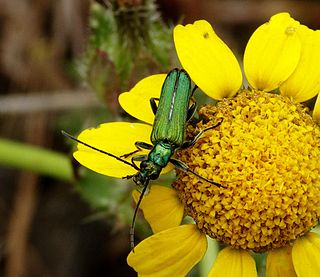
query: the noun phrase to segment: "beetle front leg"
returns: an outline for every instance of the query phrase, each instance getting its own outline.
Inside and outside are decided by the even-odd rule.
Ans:
[[[139,147],[141,151],[141,149],[151,150],[153,147],[154,146],[150,144],[145,142],[137,141],[136,143],[135,141],[135,145],[138,149]]]
[[[139,161],[143,161],[148,159],[148,155],[138,155],[133,157],[132,156],[131,162],[135,164],[134,162]]]
[[[122,179],[129,179],[133,178],[134,175],[126,175],[128,176],[123,176]]]
[[[138,169],[139,167],[136,163],[136,162],[140,162],[144,161],[148,159],[148,155],[138,155],[131,158],[132,165],[133,163]]]
[[[143,149],[151,150],[153,147],[152,145],[145,142],[144,142],[139,141],[135,142],[135,144],[136,148],[138,149],[131,152],[120,156],[122,158],[127,158],[137,153]]]
[[[139,167],[135,162],[139,161],[143,161],[147,159],[149,157],[146,155],[137,155],[139,156],[135,156],[131,158],[131,161],[134,166],[138,169],[139,169]],[[135,174],[131,175],[128,175],[121,178],[123,179],[131,179]]]

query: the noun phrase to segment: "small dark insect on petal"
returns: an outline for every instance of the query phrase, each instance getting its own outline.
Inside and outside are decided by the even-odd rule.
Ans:
[[[204,34],[203,32],[203,37],[206,39],[210,38],[209,37],[209,35],[206,31]]]

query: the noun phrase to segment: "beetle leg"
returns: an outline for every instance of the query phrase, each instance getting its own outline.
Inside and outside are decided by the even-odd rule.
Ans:
[[[133,178],[134,175],[126,175],[128,176],[123,176],[122,179],[129,179]]]
[[[133,157],[132,157],[131,161],[134,163],[136,161],[142,161],[147,160],[148,156],[146,155],[138,155]]]
[[[132,164],[136,167],[134,168],[138,168],[136,169],[139,170],[139,166],[134,162],[138,161],[142,161],[147,159],[149,157],[146,155],[138,155],[131,158],[131,160]],[[135,174],[131,175],[128,175],[121,178],[123,179],[131,179]]]
[[[132,164],[139,169],[139,167],[135,162],[139,161],[143,161],[148,159],[148,156],[146,155],[138,155],[131,158],[131,160]]]
[[[187,173],[190,173],[194,175],[200,179],[204,181],[208,182],[218,187],[221,187],[221,184],[215,182],[207,179],[201,176],[193,171],[183,162],[179,160],[172,158],[169,161],[178,169]]]
[[[191,93],[190,99],[194,102],[188,109],[187,114],[187,121],[189,121],[193,116],[197,108],[197,105],[193,97],[194,92],[195,92],[198,87],[199,86],[195,85]]]
[[[189,121],[193,116],[197,108],[197,105],[195,101],[188,109],[187,113],[187,117],[186,120]]]
[[[138,150],[135,150],[131,152],[124,154],[119,157],[124,158],[128,158],[128,157],[133,155],[134,154],[142,150],[140,149],[136,149]]]
[[[137,170],[139,170],[139,166],[134,162],[140,161],[143,161],[147,159],[149,157],[146,155],[137,155],[139,156],[135,156],[131,158],[131,161],[134,166]],[[133,175],[128,175],[121,178],[123,179],[131,179],[135,174]]]
[[[217,124],[206,128],[200,131],[192,140],[186,141],[184,142],[180,148],[183,149],[187,148],[194,145],[205,132],[209,130],[213,129],[217,127],[221,124],[223,120],[221,120],[221,121],[217,123]]]
[[[195,85],[191,93],[191,95],[192,97],[194,93],[198,87],[199,86]]]
[[[138,141],[134,143],[136,144],[135,145],[137,149],[131,152],[124,154],[119,157],[124,158],[128,158],[128,157],[133,155],[137,153],[143,149],[151,150],[153,147],[152,145],[144,142]]]
[[[158,101],[161,99],[152,97],[151,99],[150,97],[150,102],[151,108],[154,114],[156,114],[158,107],[156,103],[156,99]]]
[[[137,141],[136,143],[135,141],[135,145],[139,150],[139,147],[141,151],[141,147],[143,149],[151,150],[153,147],[154,146],[150,144],[145,142]]]

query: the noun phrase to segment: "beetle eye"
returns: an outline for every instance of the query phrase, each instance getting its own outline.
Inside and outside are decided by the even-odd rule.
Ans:
[[[159,174],[157,173],[152,173],[150,176],[151,181],[152,180],[156,180],[159,176]]]
[[[142,169],[146,168],[148,164],[146,160],[145,160],[141,162],[140,167]]]

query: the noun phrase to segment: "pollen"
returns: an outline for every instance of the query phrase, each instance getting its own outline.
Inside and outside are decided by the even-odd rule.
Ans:
[[[287,35],[292,35],[296,33],[296,28],[294,27],[288,27],[285,32],[286,32]]]
[[[177,171],[178,179],[173,185],[185,207],[185,212],[194,219],[199,229],[207,235],[235,248],[252,250],[258,252],[264,251],[285,246],[304,234],[317,224],[320,217],[320,129],[309,114],[308,109],[280,95],[256,91],[243,90],[234,98],[221,100],[216,106],[206,105],[199,110],[200,123],[188,126],[187,135],[190,139],[195,136],[203,129],[223,121],[219,126],[204,133],[194,146],[178,151],[177,158],[186,163],[190,169],[205,178],[220,184],[220,187],[199,179],[193,174]]]

